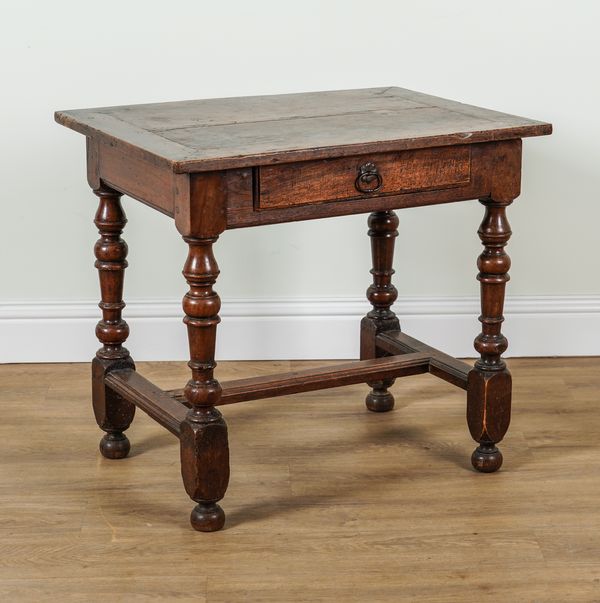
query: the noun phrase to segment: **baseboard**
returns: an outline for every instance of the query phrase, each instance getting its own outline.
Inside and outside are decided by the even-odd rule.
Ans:
[[[223,360],[290,359],[345,359],[358,357],[358,321],[369,309],[367,302],[359,298],[316,298],[312,299],[247,300],[224,301],[218,339],[217,358]],[[97,302],[22,302],[0,303],[0,363],[32,362],[76,362],[89,360],[98,346],[94,336],[94,327],[99,315]],[[600,296],[579,296],[510,297],[506,304],[504,331],[510,342],[508,356],[555,356],[600,355]],[[478,330],[478,299],[469,297],[451,298],[406,297],[399,300],[394,307],[406,332],[457,357],[474,356],[472,341]],[[186,332],[181,320],[181,303],[177,300],[129,302],[124,314],[132,329],[127,345],[136,360],[186,360],[188,356]]]

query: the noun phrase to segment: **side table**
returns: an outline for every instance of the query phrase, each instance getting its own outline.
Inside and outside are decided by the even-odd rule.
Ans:
[[[521,138],[552,133],[550,124],[487,110],[399,88],[383,88],[123,106],[56,112],[55,120],[87,137],[87,179],[100,203],[94,220],[101,236],[95,247],[100,283],[102,317],[95,332],[102,345],[92,362],[92,399],[98,425],[106,432],[100,443],[101,454],[110,459],[125,458],[131,446],[125,434],[137,406],[180,439],[182,476],[187,493],[197,503],[190,517],[194,529],[211,532],[223,527],[226,516],[218,503],[225,495],[229,479],[228,428],[218,406],[364,382],[372,389],[365,399],[369,411],[391,411],[395,401],[389,389],[397,377],[429,372],[467,391],[467,426],[478,445],[471,458],[474,468],[485,473],[499,469],[503,458],[496,445],[504,437],[510,422],[511,376],[501,356],[508,344],[501,332],[504,296],[510,261],[504,249],[511,234],[505,208],[520,194]],[[366,292],[373,309],[361,320],[360,361],[322,368],[220,383],[214,377],[214,355],[220,300],[213,288],[219,273],[212,246],[226,229],[362,213],[371,212],[368,222],[372,253],[372,283]],[[399,222],[394,209],[479,199],[486,211],[478,233],[484,248],[478,260],[481,301],[481,331],[473,344],[480,357],[472,367],[403,333],[391,307],[398,295],[392,282],[394,242]],[[125,344],[129,330],[122,316],[127,247],[121,236],[126,220],[120,201],[124,193],[173,218],[190,251],[182,272],[190,288],[182,301],[189,341],[191,378],[183,390],[163,391],[138,374]]]

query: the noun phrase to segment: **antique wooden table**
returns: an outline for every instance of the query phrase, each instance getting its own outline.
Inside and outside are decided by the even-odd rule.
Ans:
[[[506,433],[510,420],[511,376],[501,357],[508,344],[501,332],[504,295],[510,261],[504,250],[511,233],[505,209],[520,194],[521,138],[552,133],[549,124],[479,108],[399,88],[384,88],[124,106],[56,112],[56,121],[87,136],[87,178],[100,203],[94,220],[101,236],[94,249],[100,280],[102,317],[95,332],[102,345],[92,363],[93,405],[97,422],[106,433],[99,444],[102,455],[113,460],[127,456],[131,445],[124,433],[132,421],[136,405],[180,439],[182,476],[187,493],[197,504],[190,517],[194,529],[211,532],[224,526],[225,515],[218,503],[225,494],[229,479],[228,435],[225,421],[217,406],[363,382],[371,386],[365,402],[369,411],[391,411],[395,401],[388,389],[397,377],[429,372],[467,391],[467,423],[472,436],[479,444],[471,457],[474,468],[489,473],[501,467],[502,456],[496,445]],[[215,342],[220,300],[213,287],[219,273],[212,246],[226,229],[371,212],[368,222],[372,253],[372,283],[366,292],[373,309],[361,320],[361,361],[320,369],[219,383],[213,376]],[[478,258],[482,329],[474,344],[480,357],[472,367],[403,333],[391,307],[398,295],[391,278],[398,219],[393,209],[479,199],[486,211],[478,233],[485,249]],[[124,193],[173,218],[190,251],[182,272],[190,288],[182,301],[189,338],[191,378],[183,390],[163,391],[139,375],[124,344],[129,329],[122,317],[127,245],[120,237],[126,221],[119,199]]]

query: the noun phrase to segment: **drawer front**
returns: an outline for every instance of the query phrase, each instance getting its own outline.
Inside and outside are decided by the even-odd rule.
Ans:
[[[257,181],[255,203],[257,209],[272,209],[342,200],[359,199],[412,192],[450,188],[468,184],[470,180],[471,162],[471,145],[456,146],[387,153],[269,166],[262,166],[257,169]]]

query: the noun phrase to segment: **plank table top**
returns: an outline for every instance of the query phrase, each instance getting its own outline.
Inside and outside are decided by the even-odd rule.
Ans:
[[[175,173],[201,172],[333,157],[351,156],[363,153],[414,149],[495,141],[551,134],[551,124],[469,105],[397,87],[364,89],[158,103],[57,111],[54,118],[62,125],[126,151],[132,147],[143,152],[146,158],[156,164],[166,165]]]

